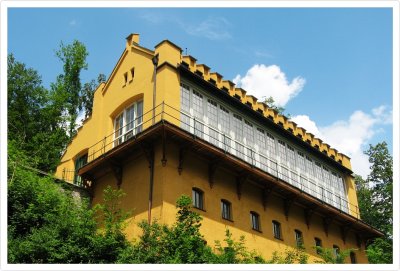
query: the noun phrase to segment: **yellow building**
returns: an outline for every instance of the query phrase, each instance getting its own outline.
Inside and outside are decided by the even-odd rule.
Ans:
[[[139,46],[139,34],[131,34],[126,39],[126,47],[107,81],[99,86],[94,94],[93,113],[83,124],[68,146],[57,169],[57,177],[85,186],[90,192],[93,204],[101,202],[103,190],[109,185],[122,189],[128,194],[123,201],[123,208],[133,211],[127,231],[129,239],[141,233],[136,223],[144,219],[151,221],[155,219],[162,223],[171,223],[175,221],[175,202],[181,194],[192,195],[195,208],[203,217],[201,232],[212,247],[215,240],[222,240],[228,227],[235,238],[245,235],[247,248],[256,250],[269,260],[273,251],[282,251],[303,242],[311,262],[319,258],[314,246],[343,249],[356,248],[348,262],[366,263],[365,241],[383,234],[360,220],[356,191],[349,158],[312,135],[252,96],[203,64],[197,64],[195,57],[182,55],[182,49],[167,39],[161,42],[152,50]]]

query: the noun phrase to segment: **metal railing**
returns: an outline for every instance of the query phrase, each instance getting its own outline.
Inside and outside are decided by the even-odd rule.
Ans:
[[[128,141],[135,140],[138,135],[142,133],[147,129],[161,121],[166,121],[175,125],[190,133],[195,137],[208,142],[226,153],[240,159],[254,167],[258,168],[278,178],[308,194],[344,212],[359,218],[359,213],[358,206],[351,204],[345,197],[338,194],[319,184],[313,179],[302,175],[292,169],[283,162],[281,163],[254,148],[250,147],[227,134],[222,132],[197,118],[164,103],[162,103],[132,121],[136,124],[138,119],[142,119],[140,125],[136,125],[128,132],[121,136],[119,131],[115,131],[89,147],[88,154],[88,163],[105,154],[116,147]],[[132,126],[132,123],[128,123],[123,127],[123,131],[127,125]],[[64,174],[70,174],[75,171],[69,171]]]

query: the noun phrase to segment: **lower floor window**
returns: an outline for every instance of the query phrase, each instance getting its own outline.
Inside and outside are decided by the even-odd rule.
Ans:
[[[78,172],[80,168],[84,166],[87,162],[88,158],[88,154],[87,153],[80,156],[81,157],[76,158],[75,163],[75,169],[74,182],[73,182],[75,185],[82,186],[83,184],[82,178],[78,175]]]
[[[258,214],[255,212],[251,211],[250,214],[251,221],[252,225],[252,229],[259,231],[261,231],[260,224],[260,219],[259,214]]]
[[[192,191],[192,196],[193,206],[196,208],[204,210],[203,198],[204,192],[197,188],[193,188]]]
[[[225,200],[221,200],[222,217],[223,218],[228,220],[232,220],[231,211],[231,204],[230,202]]]
[[[272,222],[273,224],[273,231],[274,237],[278,239],[282,239],[281,232],[281,225],[278,221],[274,221]]]
[[[356,264],[357,263],[356,256],[355,252],[353,250],[351,253],[350,251],[350,256],[351,262],[352,264]]]

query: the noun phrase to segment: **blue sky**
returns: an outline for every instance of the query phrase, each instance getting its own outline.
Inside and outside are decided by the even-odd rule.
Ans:
[[[81,75],[84,82],[96,78],[99,73],[109,75],[125,47],[125,37],[132,33],[140,33],[140,45],[151,49],[162,40],[169,39],[198,60],[223,75],[225,79],[233,80],[251,93],[260,96],[280,95],[283,105],[294,120],[323,139],[332,146],[351,157],[354,171],[365,177],[368,173],[368,162],[362,152],[367,146],[385,140],[392,149],[392,128],[391,115],[393,95],[392,76],[392,10],[387,8],[206,8],[199,9],[171,8],[9,8],[8,13],[8,52],[13,53],[18,60],[37,70],[42,76],[44,85],[48,87],[62,70],[61,64],[54,54],[61,41],[69,43],[77,39],[85,44],[89,52],[88,63],[90,68]]]

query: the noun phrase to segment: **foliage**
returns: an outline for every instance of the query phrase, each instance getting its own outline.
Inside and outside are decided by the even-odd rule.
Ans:
[[[82,96],[82,89],[80,77],[81,71],[87,69],[88,65],[86,62],[86,58],[88,55],[86,48],[81,42],[74,40],[72,44],[65,45],[61,42],[59,50],[56,52],[56,56],[63,62],[63,74],[61,74],[57,77],[57,81],[53,86],[53,90],[55,90],[61,106],[61,112],[67,113],[68,128],[68,132],[71,137],[74,135],[75,131],[76,121],[79,112],[82,108],[81,98]]]
[[[91,258],[92,244],[92,237],[96,230],[96,222],[92,219],[93,213],[88,207],[87,201],[79,204],[75,201],[71,194],[56,184],[51,178],[38,176],[20,166],[21,163],[25,163],[29,160],[11,143],[9,147],[8,205],[8,262],[13,263],[76,263],[83,262]]]
[[[296,263],[301,264],[307,264],[309,256],[306,253],[304,248],[302,247],[297,247],[299,248],[290,249],[286,249],[285,252],[281,253],[274,251],[271,259],[267,261],[267,263],[272,264],[292,264]]]
[[[264,100],[263,102],[267,104],[268,106],[269,107],[274,110],[278,112],[279,114],[283,115],[285,110],[285,108],[283,107],[277,106],[275,105],[275,101],[272,96],[267,97],[263,96]],[[289,118],[290,118],[290,115],[286,116]]]
[[[181,196],[177,201],[177,205],[178,210],[176,219],[176,223],[171,226],[161,225],[156,221],[150,224],[144,221],[140,222],[139,225],[143,232],[138,241],[134,243],[131,249],[122,254],[118,262],[129,263],[206,263],[212,257],[211,249],[207,247],[204,238],[199,232],[201,217],[196,213],[191,210],[191,199],[186,196]]]
[[[116,207],[114,209],[100,206],[93,209],[89,209],[89,202],[85,199],[81,202],[73,197],[70,190],[54,182],[52,178],[39,176],[25,168],[29,163],[29,158],[16,148],[15,144],[11,142],[9,144],[8,183],[8,263],[115,263],[119,254],[126,249],[129,245],[122,230],[121,220],[125,218],[122,214],[119,207],[113,204],[117,201],[114,197],[121,197],[121,193],[114,191],[106,190],[104,194],[108,194],[103,205]],[[95,217],[95,211],[102,212],[101,215],[105,218],[106,232],[97,231],[98,226]],[[117,210],[108,212],[104,210]],[[113,224],[107,227],[108,223]]]
[[[232,235],[227,228],[224,240],[227,246],[222,246],[220,241],[215,241],[215,249],[217,253],[214,255],[214,259],[212,259],[212,262],[222,264],[253,263],[265,263],[264,259],[254,251],[248,251],[245,245],[245,240],[244,236],[240,236],[239,242],[232,239]]]
[[[317,260],[315,263],[332,264],[341,264],[345,263],[346,258],[349,257],[350,253],[354,251],[356,249],[347,249],[342,251],[342,250],[339,251],[334,248],[326,248],[318,246],[314,248],[316,248],[319,254],[319,255],[322,259],[322,261]]]
[[[382,142],[374,146],[370,145],[369,149],[365,152],[369,157],[370,166],[371,172],[365,181],[360,176],[356,176],[356,182],[360,213],[362,220],[374,227],[382,231],[385,235],[384,237],[375,239],[372,243],[368,244],[366,252],[370,263],[392,263],[393,259],[392,252],[393,245],[392,234],[393,230],[392,226],[393,220],[393,161],[391,156],[388,151],[386,142]]]
[[[52,102],[51,95],[42,85],[41,79],[37,72],[31,68],[27,68],[23,63],[18,62],[11,53],[8,57],[8,76],[7,80],[8,94],[8,139],[18,145],[19,150],[28,153],[32,164],[38,168],[45,171],[50,171],[54,169],[58,163],[61,152],[66,144],[67,136],[62,127],[61,121],[57,112],[57,106]]]

